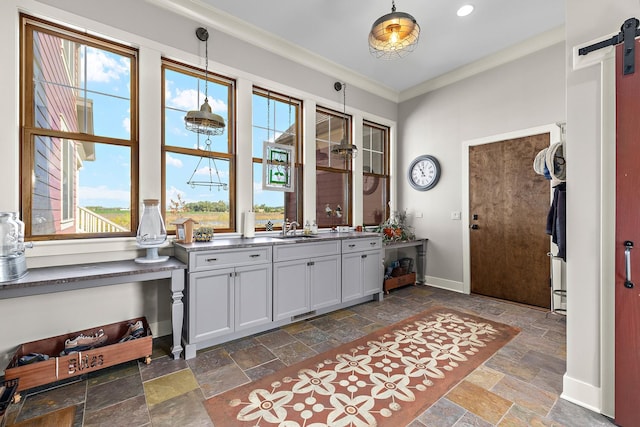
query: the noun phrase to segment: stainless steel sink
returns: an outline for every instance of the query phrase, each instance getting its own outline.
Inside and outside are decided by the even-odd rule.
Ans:
[[[314,235],[294,234],[288,234],[284,236],[280,235],[276,237],[277,239],[290,240],[300,240],[313,239],[318,238],[318,235]]]

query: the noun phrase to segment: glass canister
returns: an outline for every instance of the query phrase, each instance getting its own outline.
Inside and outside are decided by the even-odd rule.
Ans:
[[[24,224],[18,217],[17,213],[13,212],[0,212],[0,282],[10,281],[15,280],[23,276],[27,272],[25,255],[24,232]]]
[[[159,206],[159,200],[155,199],[145,199],[143,202],[143,210],[137,231],[136,240],[139,246],[148,250],[145,258],[136,258],[135,261],[143,263],[156,262],[161,262],[167,260],[168,256],[158,257],[158,247],[166,241],[167,235],[166,229],[162,218]]]

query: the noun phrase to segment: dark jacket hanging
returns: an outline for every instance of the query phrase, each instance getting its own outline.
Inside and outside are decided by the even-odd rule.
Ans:
[[[557,256],[566,261],[566,183],[563,182],[554,187],[554,194],[553,201],[548,214],[547,221],[546,233],[552,236],[552,240],[558,247],[558,251]]]

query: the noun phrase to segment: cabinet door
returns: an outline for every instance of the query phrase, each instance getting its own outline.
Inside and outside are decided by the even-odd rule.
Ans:
[[[234,317],[233,268],[218,270],[190,273],[188,283],[188,307],[189,343],[195,343],[229,333],[234,332]]]
[[[307,260],[297,260],[293,261],[279,262],[273,264],[274,296],[274,321],[283,319],[310,311],[309,281],[307,277],[307,273],[308,269]]]
[[[383,283],[382,274],[382,252],[378,250],[379,251],[368,251],[362,254],[361,259],[363,267],[363,295],[371,295],[377,293],[382,292]]]
[[[262,265],[239,267],[235,269],[234,285],[235,289],[235,330],[237,331],[272,322],[272,275],[271,264],[262,264]]]
[[[362,268],[361,253],[357,252],[355,253],[343,254],[342,259],[342,303],[363,296],[363,275]]]
[[[318,309],[340,303],[341,299],[341,281],[340,256],[334,256],[311,259],[310,271],[311,310]]]

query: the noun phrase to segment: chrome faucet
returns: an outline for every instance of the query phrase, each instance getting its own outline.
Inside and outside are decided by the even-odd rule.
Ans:
[[[285,224],[285,226],[283,234],[286,236],[290,232],[292,231],[293,233],[291,234],[295,235],[297,226],[301,226],[300,225],[297,221],[293,221],[289,223],[288,226]]]

